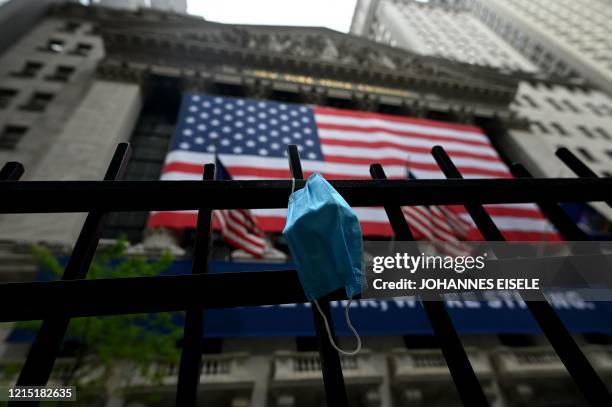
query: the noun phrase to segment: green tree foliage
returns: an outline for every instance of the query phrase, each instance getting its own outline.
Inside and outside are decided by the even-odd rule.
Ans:
[[[156,313],[75,318],[71,319],[66,337],[76,340],[78,345],[70,373],[64,377],[65,384],[83,385],[83,379],[90,380],[94,370],[101,373],[96,381],[100,384],[117,372],[117,366],[130,366],[130,370],[136,368],[144,376],[154,380],[160,378],[161,372],[150,368],[152,363],[168,364],[177,362],[180,353],[175,344],[182,337],[183,329],[173,322],[174,313]],[[126,255],[127,240],[121,236],[112,246],[98,251],[88,272],[87,279],[123,278],[130,277],[157,276],[172,263],[172,255],[168,252],[153,262],[141,256]],[[40,266],[58,278],[63,274],[64,268],[53,254],[46,248],[34,245],[32,252]],[[39,322],[20,323],[20,327],[36,328]],[[108,300],[112,301],[113,292],[108,292]],[[137,302],[137,294],[133,299]]]

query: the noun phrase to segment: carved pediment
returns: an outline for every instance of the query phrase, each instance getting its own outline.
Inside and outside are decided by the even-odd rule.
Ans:
[[[298,57],[370,68],[398,69],[414,64],[413,55],[401,57],[385,51],[377,44],[367,41],[364,45],[359,38],[334,32],[330,30],[315,28],[300,28],[288,27],[281,30],[275,27],[267,29],[263,27],[251,28],[243,26],[228,26],[215,24],[203,33],[184,32],[180,35],[187,40],[200,41],[207,43],[223,44],[230,47],[240,47],[262,52],[267,52]]]
[[[263,53],[268,53],[307,59],[311,61],[321,61],[346,65],[361,68],[391,70],[427,74],[442,74],[464,79],[475,76],[473,71],[477,70],[492,78],[499,75],[488,69],[469,67],[468,65],[420,55],[404,50],[391,47],[363,38],[337,32],[326,28],[312,27],[247,26],[213,23],[202,20],[198,22],[196,29],[192,28],[193,22],[184,25],[173,22],[170,27],[161,27],[153,22],[138,22],[134,24],[122,22],[112,22],[104,27],[103,33],[110,35],[121,33],[154,36],[161,40],[178,41],[182,40],[186,44],[216,45],[232,49],[238,48]],[[498,79],[505,82],[501,75]],[[462,74],[462,70],[471,71]]]

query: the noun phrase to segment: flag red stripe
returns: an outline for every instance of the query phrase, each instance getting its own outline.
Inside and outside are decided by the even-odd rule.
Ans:
[[[419,221],[424,221],[420,222],[429,229],[434,230],[440,230],[440,232],[450,236],[454,235],[452,229],[445,225],[442,219],[438,218],[427,208],[422,207],[418,206],[408,207],[404,208],[404,213],[408,213],[416,215],[419,217]]]
[[[360,147],[376,149],[391,148],[411,153],[431,154],[431,148],[426,147],[410,146],[403,145],[389,141],[382,141],[370,142],[355,140],[345,140],[329,138],[321,135],[322,144],[327,145],[354,147]],[[463,151],[450,148],[447,151],[451,156],[456,157],[472,158],[478,160],[498,163],[500,159],[494,156],[481,154],[474,152]]]
[[[495,205],[485,205],[488,214],[493,217],[497,216],[501,216],[523,218],[541,219],[545,219],[544,215],[536,209],[522,208],[514,206],[502,206],[502,204],[497,204]],[[459,207],[456,211],[457,214],[466,214],[468,210],[463,207]]]
[[[323,114],[336,116],[351,117],[359,119],[369,118],[383,120],[398,123],[413,124],[435,128],[450,129],[469,132],[483,134],[481,129],[474,126],[457,123],[442,122],[426,119],[401,117],[387,114],[350,110],[318,106],[314,106],[313,109],[316,114]]]
[[[382,165],[409,165],[411,169],[433,171],[440,171],[438,164],[433,163],[430,164],[417,162],[411,162],[407,160],[390,159],[386,158],[382,159],[362,158],[358,158],[338,156],[331,156],[326,154],[325,158],[327,162],[333,162],[351,164],[371,164],[372,162],[376,162]],[[467,166],[458,166],[463,175],[470,176],[480,176],[484,178],[488,178],[492,177],[499,178],[510,178],[512,174],[508,171],[500,171]]]
[[[254,246],[258,246],[263,248],[266,246],[263,242],[262,238],[258,238],[249,233],[243,226],[242,224],[236,223],[231,221],[227,221],[227,229]]]
[[[481,147],[487,147],[491,148],[491,144],[486,140],[479,141],[473,140],[461,140],[448,136],[433,134],[421,134],[417,132],[403,131],[373,126],[355,126],[327,123],[317,123],[317,128],[322,129],[345,131],[349,132],[370,133],[380,132],[413,139],[420,139],[437,142],[448,142],[459,143]],[[363,143],[366,145],[370,145],[374,143],[362,142],[355,140],[351,140],[351,143]],[[326,143],[332,138],[322,136]],[[393,144],[393,146],[401,146],[397,144]],[[350,144],[354,146],[358,144]]]
[[[237,248],[241,248],[247,250],[248,244],[259,248],[263,251],[265,246],[262,242],[253,240],[251,235],[245,233],[239,228],[232,224],[229,224],[227,228],[230,233],[226,233],[225,239],[231,238],[231,234],[236,236],[245,241],[247,245],[243,244],[243,242],[239,242]]]
[[[254,229],[247,224],[255,222],[251,220],[250,212],[241,210],[215,210],[213,213],[218,222],[223,238],[227,243],[236,248],[241,249],[257,257],[262,257],[266,246],[263,238],[256,234]]]
[[[246,244],[239,239],[235,239],[231,234],[226,234],[223,239],[234,248],[241,249],[250,254],[256,257],[261,258],[263,254],[263,248],[261,251],[257,248],[251,248],[250,245]]]
[[[410,207],[403,211],[406,217],[409,219],[409,223],[414,226],[419,226],[431,234],[430,240],[439,240],[447,242],[458,240],[453,235],[451,231],[446,230],[433,223],[435,221],[431,219],[431,215],[426,214],[426,209],[415,207]]]

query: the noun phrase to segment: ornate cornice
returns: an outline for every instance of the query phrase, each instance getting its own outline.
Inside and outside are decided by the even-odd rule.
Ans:
[[[119,82],[142,84],[149,78],[150,70],[145,66],[138,67],[125,63],[118,63],[104,60],[96,67],[96,78]]]
[[[185,70],[209,70],[229,65],[238,68],[261,69],[384,86],[431,93],[446,97],[460,95],[464,98],[485,99],[496,104],[503,104],[512,100],[517,81],[491,70],[431,57],[421,56],[362,38],[316,27],[284,27],[229,25],[214,23],[188,16],[150,11],[133,12],[92,7],[84,8],[72,7],[72,13],[97,20],[100,26],[108,58],[126,62],[175,67]]]
[[[276,71],[316,77],[394,87],[448,96],[460,95],[480,100],[484,98],[496,104],[503,104],[512,101],[516,88],[516,81],[489,71],[447,61],[424,57],[375,43],[365,39],[335,32],[328,29],[231,26],[213,23],[201,22],[197,32],[179,25],[170,29],[145,24],[125,26],[120,22],[112,26],[106,25],[102,33],[108,58],[131,62],[176,67],[186,70],[207,70],[230,66],[240,69],[245,68]]]
[[[508,104],[514,99],[518,83],[517,79],[494,70],[416,54],[388,46],[360,37],[344,34],[324,28],[232,25],[209,22],[200,18],[150,10],[130,11],[91,7],[65,6],[55,11],[93,20],[99,25],[107,56],[98,69],[101,75],[125,80],[149,72],[185,78],[189,81],[207,80],[220,73],[237,76],[245,84],[256,73],[264,73],[264,77],[255,75],[255,84],[260,87],[275,82],[292,82],[290,78],[304,78],[304,82],[299,84],[301,93],[316,93],[329,88],[347,89],[350,84],[351,98],[365,100],[370,97],[375,99],[386,93],[402,99],[401,104],[416,107],[427,106],[453,112],[473,111],[485,116],[508,115]]]

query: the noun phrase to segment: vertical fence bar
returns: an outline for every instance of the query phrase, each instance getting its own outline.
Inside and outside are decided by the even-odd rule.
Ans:
[[[57,315],[52,318],[44,320],[30,349],[24,365],[21,371],[17,382],[17,386],[44,386],[48,381],[56,358],[64,338],[69,322],[69,318],[63,315]],[[96,250],[107,214],[94,210],[89,213],[82,228],[61,280],[72,280],[85,278]],[[125,171],[131,150],[129,143],[121,143],[117,147],[105,175],[104,180],[116,180],[121,179]],[[38,401],[26,404],[22,403],[17,405],[38,405]],[[13,405],[17,402],[10,402],[9,406]]]
[[[332,346],[328,337],[323,318],[319,314],[314,304],[311,304],[317,338],[327,403],[327,407],[348,407],[348,400],[339,354]],[[293,178],[297,180],[303,179],[303,175],[298,150],[296,145],[288,145],[288,153],[290,170]],[[333,321],[331,315],[329,301],[323,297],[318,300],[321,310],[329,322],[329,326],[332,336],[335,340]]]
[[[24,168],[22,164],[18,162],[7,162],[0,171],[0,181],[12,181],[19,180],[21,176],[22,176],[24,172]]]
[[[536,202],[536,203],[540,209],[557,229],[566,241],[584,241],[589,240],[585,232],[580,229],[557,203],[541,202]],[[522,164],[514,163],[510,168],[513,175],[517,178],[534,178],[531,174]]]
[[[564,147],[557,149],[556,153],[557,157],[561,159],[563,163],[575,173],[578,177],[583,178],[599,178],[598,174],[597,174],[592,170],[579,158],[568,149]],[[612,201],[605,201],[608,206],[612,207]]]
[[[555,153],[567,167],[571,169],[578,177],[589,178],[587,177],[594,178],[600,177],[592,170],[581,160],[575,154],[565,147],[560,147],[562,148],[557,149]]]
[[[572,377],[588,403],[592,406],[612,405],[612,396],[605,385],[574,340],[561,320],[542,294],[539,301],[525,301],[528,308]],[[478,204],[464,205],[486,240],[497,241],[505,241],[504,237],[482,205]],[[447,178],[464,178],[442,147],[437,146],[432,149],[433,156]]]
[[[178,379],[176,398],[176,406],[185,407],[197,406],[197,392],[200,378],[201,358],[201,343],[203,332],[203,309],[189,309],[186,311],[184,332]],[[197,224],[192,265],[192,274],[207,273],[212,229],[212,210],[208,208],[199,208],[198,213]],[[204,165],[203,180],[212,180],[215,176],[215,164]]]
[[[442,299],[434,301],[421,301],[446,361],[450,372],[461,400],[465,406],[489,406],[488,402],[454,326]],[[384,208],[396,238],[402,241],[414,241],[414,237],[400,207],[385,204]],[[383,167],[379,164],[372,164],[370,168],[370,173],[373,179],[387,179]],[[419,257],[419,252],[413,254]]]

